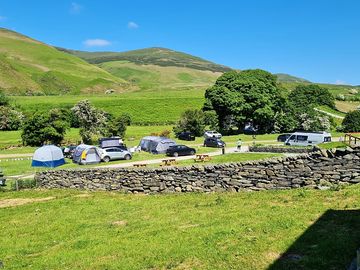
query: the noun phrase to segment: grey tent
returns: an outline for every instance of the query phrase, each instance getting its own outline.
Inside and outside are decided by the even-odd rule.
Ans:
[[[141,150],[156,154],[166,153],[166,150],[171,146],[176,145],[176,142],[170,139],[165,137],[151,136],[145,136],[147,137],[143,137],[140,143]]]
[[[95,164],[100,162],[101,160],[101,149],[98,148],[94,146],[82,144],[78,146],[77,146],[74,152],[73,158],[73,162],[75,163],[82,164]]]

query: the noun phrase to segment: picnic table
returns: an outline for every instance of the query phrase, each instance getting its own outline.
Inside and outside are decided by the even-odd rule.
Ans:
[[[162,160],[162,164],[159,166],[169,166],[176,165],[177,163],[176,159],[174,158],[172,159],[166,159]]]
[[[145,167],[148,165],[144,163],[139,164],[141,163],[137,164],[133,164],[134,167]]]
[[[196,162],[201,162],[210,161],[211,159],[211,157],[207,154],[197,154],[194,160]]]

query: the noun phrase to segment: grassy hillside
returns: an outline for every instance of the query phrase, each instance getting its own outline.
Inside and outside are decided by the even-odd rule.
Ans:
[[[129,82],[132,86],[132,88],[138,88],[142,90],[147,90],[157,88],[175,88],[198,87],[207,87],[213,84],[221,74],[220,72],[215,72],[195,69],[184,67],[180,67],[170,66],[166,67],[155,65],[141,65],[125,61],[111,61],[98,64],[98,66],[112,74]]]
[[[94,66],[79,58],[57,50],[52,47],[30,38],[6,29],[0,28],[0,87],[10,94],[35,95],[73,94],[97,92],[103,93],[106,89],[111,88],[118,90],[123,90],[128,85],[125,81],[112,75],[99,67]]]
[[[203,70],[217,72],[223,72],[231,70],[229,67],[223,66],[186,53],[176,51],[164,48],[150,48],[135,50],[124,52],[89,52],[69,50],[57,48],[77,56],[91,63],[96,64],[113,61],[128,61],[140,65],[153,65],[164,66],[185,67],[199,70]]]
[[[195,269],[269,269],[276,270],[285,269],[346,269],[355,256],[360,239],[359,184],[339,191],[301,190],[209,194],[176,194],[145,196],[127,195],[111,192],[84,192],[72,190],[32,190],[17,192],[0,192],[0,238],[2,242],[0,246],[1,260],[5,269]]]

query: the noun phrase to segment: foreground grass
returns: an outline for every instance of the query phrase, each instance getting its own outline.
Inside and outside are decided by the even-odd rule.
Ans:
[[[229,194],[188,194],[148,196],[124,195],[118,193],[98,192],[89,193],[69,190],[57,190],[47,191],[41,190],[0,193],[0,205],[8,199],[16,199],[6,203],[14,205],[24,199],[31,199],[25,205],[1,208],[0,223],[0,253],[5,269],[202,269],[345,269],[353,258],[360,239],[360,218],[359,207],[360,186],[354,186],[340,191],[295,190]],[[299,255],[301,260],[279,259],[284,252]],[[47,198],[47,201],[35,202],[40,198]]]

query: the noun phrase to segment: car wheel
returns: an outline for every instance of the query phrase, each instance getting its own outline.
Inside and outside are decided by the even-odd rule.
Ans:
[[[190,151],[190,155],[194,155],[196,153],[194,151]]]
[[[109,156],[105,156],[103,159],[103,161],[107,163],[108,162],[110,161],[110,157]]]
[[[173,155],[173,157],[178,157],[179,154],[176,152],[174,152]]]
[[[128,154],[126,155],[125,156],[125,160],[130,160],[131,158],[132,157]]]

